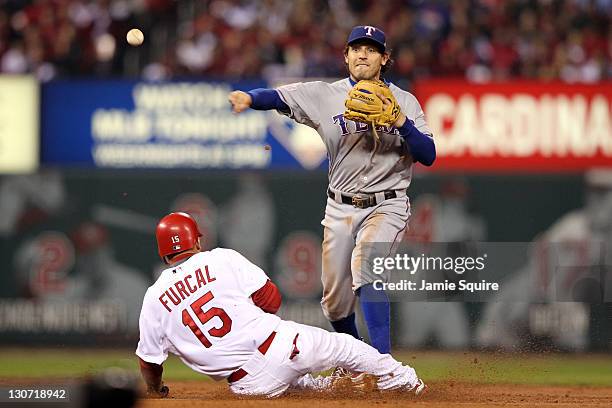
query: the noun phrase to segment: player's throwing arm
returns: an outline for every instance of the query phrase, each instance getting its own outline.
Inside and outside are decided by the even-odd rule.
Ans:
[[[240,113],[244,111],[250,107],[252,103],[252,98],[248,93],[241,91],[234,91],[229,94],[228,99],[232,106],[233,113]]]

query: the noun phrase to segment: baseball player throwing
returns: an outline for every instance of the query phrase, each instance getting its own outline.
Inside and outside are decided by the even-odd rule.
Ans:
[[[383,292],[374,290],[372,283],[376,278],[368,271],[366,248],[368,243],[387,243],[391,250],[394,243],[399,242],[407,228],[410,206],[406,191],[410,183],[413,163],[418,162],[430,167],[436,156],[434,142],[419,103],[413,95],[380,79],[390,63],[384,32],[372,26],[357,26],[351,31],[344,52],[349,77],[330,84],[318,81],[292,84],[273,89],[255,89],[248,92],[236,91],[230,93],[229,100],[235,112],[241,112],[248,108],[264,110],[274,109],[316,130],[327,147],[329,160],[329,184],[325,217],[322,222],[324,233],[322,253],[323,311],[336,331],[359,337],[355,323],[354,309],[358,297],[360,302],[372,345],[381,353],[390,352],[390,313],[388,296]]]
[[[194,370],[207,375],[216,380],[227,379],[231,391],[238,394],[274,397],[280,395],[290,388],[324,390],[333,386],[335,377],[313,377],[310,373],[339,366],[375,380],[379,390],[394,389],[410,391],[420,395],[427,386],[418,378],[414,369],[403,365],[388,354],[380,354],[376,349],[346,334],[331,333],[318,328],[282,320],[274,314],[280,306],[281,299],[279,291],[262,270],[233,250],[219,248],[202,252],[198,226],[192,217],[184,213],[170,213],[159,222],[156,232],[159,255],[169,266],[145,294],[140,319],[140,339],[136,352],[140,362],[141,371],[150,395],[164,397],[168,395],[169,390],[162,382],[162,365],[170,352],[179,356],[183,362]],[[349,377],[351,382],[359,382],[359,377]]]

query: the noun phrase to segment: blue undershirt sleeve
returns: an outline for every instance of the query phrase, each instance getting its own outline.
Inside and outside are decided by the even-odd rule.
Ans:
[[[419,162],[426,166],[431,166],[435,160],[436,156],[436,151],[434,142],[432,136],[421,133],[414,125],[410,119],[406,118],[405,122],[398,130],[401,136],[405,141],[410,151],[410,153],[414,160]]]
[[[281,100],[279,93],[275,89],[263,88],[258,88],[246,92],[251,96],[252,100],[251,108],[257,110],[270,110],[274,109],[283,112],[290,112],[290,108],[286,103]]]

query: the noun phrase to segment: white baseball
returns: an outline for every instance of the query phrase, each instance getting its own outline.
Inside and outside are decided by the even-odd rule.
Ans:
[[[141,30],[140,30],[136,28],[132,28],[134,29],[129,30],[126,37],[128,43],[133,46],[138,46],[142,44],[144,40],[144,35]]]

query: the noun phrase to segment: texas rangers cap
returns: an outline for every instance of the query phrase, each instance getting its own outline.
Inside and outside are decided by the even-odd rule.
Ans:
[[[371,26],[357,26],[353,28],[348,38],[347,43],[348,45],[358,40],[367,40],[371,41],[375,43],[381,47],[383,52],[386,50],[386,38],[385,34],[381,29]]]

